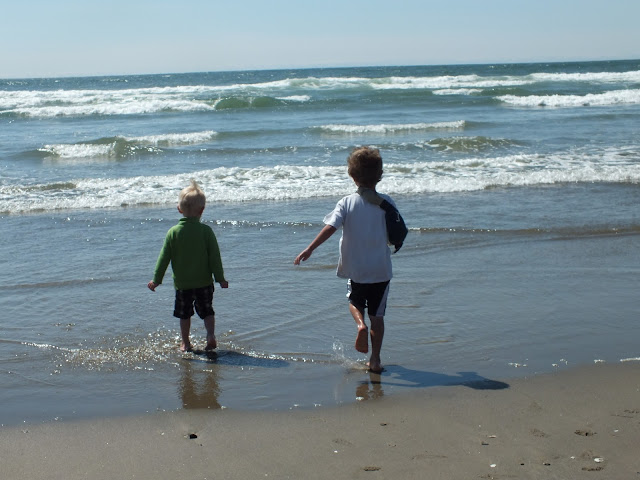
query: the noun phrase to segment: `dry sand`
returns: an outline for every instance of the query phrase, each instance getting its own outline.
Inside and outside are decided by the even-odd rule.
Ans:
[[[483,385],[424,388],[412,394],[385,397],[334,408],[279,412],[242,412],[227,410],[196,410],[151,414],[139,417],[0,428],[0,479],[162,479],[177,478],[200,479],[449,479],[575,479],[640,480],[640,363],[626,363],[614,365],[597,365],[508,382],[508,389],[482,389]]]

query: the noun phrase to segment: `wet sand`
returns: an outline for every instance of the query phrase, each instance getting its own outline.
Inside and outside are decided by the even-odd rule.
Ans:
[[[627,479],[640,478],[640,362],[601,364],[510,381],[427,388],[411,394],[378,398],[340,407],[280,412],[245,412],[228,410],[184,410],[127,418],[113,418],[78,422],[52,423],[0,429],[1,472],[3,479],[107,479],[212,478],[239,479],[268,478],[345,479],[449,479],[476,478],[545,479],[562,478]]]

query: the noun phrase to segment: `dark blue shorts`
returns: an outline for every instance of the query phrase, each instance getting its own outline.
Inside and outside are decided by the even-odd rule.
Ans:
[[[351,304],[355,306],[359,311],[364,313],[366,307],[370,316],[383,317],[385,314],[390,281],[375,283],[359,283],[349,280],[348,283],[348,292],[347,296]]]
[[[210,286],[186,290],[176,290],[175,304],[173,316],[182,319],[191,318],[194,314],[194,306],[198,316],[202,319],[215,314],[213,307],[213,297],[214,287],[212,283]]]

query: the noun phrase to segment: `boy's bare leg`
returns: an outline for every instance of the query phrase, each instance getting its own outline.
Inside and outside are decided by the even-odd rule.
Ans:
[[[356,323],[358,330],[355,345],[356,350],[362,353],[368,353],[368,330],[364,320],[363,312],[359,311],[354,305],[350,303],[349,306],[350,311]]]
[[[369,365],[370,372],[377,373],[382,372],[382,368],[380,355],[384,334],[384,317],[374,316],[370,316],[371,327],[370,331],[372,350]]]
[[[210,315],[204,318],[204,323],[207,333],[207,344],[205,350],[212,350],[217,348],[217,341],[215,335],[215,315]]]
[[[190,334],[191,318],[180,319],[180,325],[182,341],[181,340],[180,350],[183,352],[191,351],[192,347],[190,341]]]

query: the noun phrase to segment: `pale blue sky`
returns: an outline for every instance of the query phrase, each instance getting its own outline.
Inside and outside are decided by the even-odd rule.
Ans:
[[[640,0],[459,0],[455,1],[407,0],[131,0],[94,1],[90,0],[0,0],[0,78],[15,77],[184,72],[325,66],[404,65],[617,59],[640,59]]]

